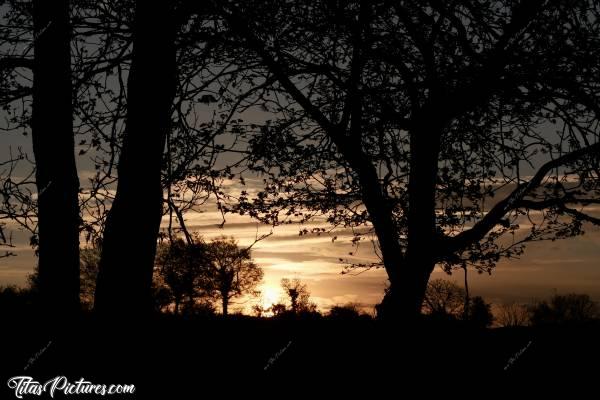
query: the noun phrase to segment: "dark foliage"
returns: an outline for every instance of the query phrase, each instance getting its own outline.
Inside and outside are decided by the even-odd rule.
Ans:
[[[598,305],[586,294],[578,294],[572,293],[570,294],[560,295],[556,294],[548,301],[543,301],[532,306],[530,310],[531,325],[566,324],[579,324],[589,322],[599,318],[600,316]]]

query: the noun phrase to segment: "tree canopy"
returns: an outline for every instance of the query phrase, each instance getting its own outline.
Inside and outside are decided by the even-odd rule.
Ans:
[[[209,243],[207,248],[209,264],[206,275],[206,290],[215,298],[221,301],[223,315],[228,315],[228,308],[231,300],[246,295],[259,294],[254,290],[262,280],[264,274],[262,269],[252,261],[250,249],[239,247],[237,241],[233,238],[222,237],[214,240]]]
[[[359,267],[383,266],[391,282],[386,304],[405,313],[418,313],[430,273],[437,264],[447,269],[467,265],[489,273],[500,258],[519,255],[527,242],[580,235],[583,221],[600,222],[584,208],[598,202],[598,114],[599,8],[596,2],[501,1],[486,3],[465,0],[452,2],[382,1],[224,3],[217,9],[238,42],[248,51],[248,63],[256,63],[251,76],[260,75],[261,89],[253,99],[276,117],[245,133],[251,150],[249,168],[266,176],[264,190],[254,197],[244,193],[236,210],[272,223],[324,214],[332,225],[366,229],[378,244],[380,262]],[[528,219],[532,228],[521,232],[518,226]]]

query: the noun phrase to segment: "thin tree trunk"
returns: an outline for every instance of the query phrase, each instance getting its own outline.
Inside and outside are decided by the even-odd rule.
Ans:
[[[226,295],[223,295],[222,298],[222,306],[223,316],[227,316],[228,314],[228,299]]]
[[[128,80],[128,104],[127,127],[118,166],[118,184],[116,196],[106,222],[95,303],[95,309],[101,314],[115,314],[122,313],[145,316],[152,310],[151,289],[152,275],[158,234],[162,213],[163,196],[161,182],[161,170],[166,137],[171,125],[171,112],[176,82],[174,35],[175,31],[172,16],[171,2],[164,0],[153,2],[138,0],[136,6],[132,64]]]
[[[79,229],[80,221],[78,199],[79,186],[74,151],[70,42],[71,33],[69,1],[64,1],[33,0],[34,44],[32,133],[33,150],[36,164],[36,183],[38,192],[39,277],[42,306],[54,316],[74,316],[80,308],[79,292],[80,288],[79,265]]]
[[[464,277],[465,297],[464,306],[463,319],[466,321],[470,320],[469,319],[470,297],[468,282],[468,276],[467,267],[465,264],[464,269]]]

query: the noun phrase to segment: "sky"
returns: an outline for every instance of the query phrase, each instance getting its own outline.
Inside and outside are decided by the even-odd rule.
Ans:
[[[341,274],[345,266],[338,258],[348,258],[356,262],[368,262],[377,260],[369,242],[363,242],[357,250],[352,247],[348,232],[335,231],[318,236],[314,234],[300,236],[299,232],[303,227],[296,224],[281,226],[274,228],[260,224],[246,216],[227,215],[225,227],[219,228],[223,218],[214,205],[207,204],[201,212],[186,215],[188,228],[198,233],[208,240],[222,235],[233,236],[240,241],[240,245],[249,245],[258,236],[269,233],[273,228],[273,234],[253,246],[253,258],[264,270],[264,281],[261,286],[262,298],[256,300],[239,302],[231,306],[231,310],[242,309],[248,310],[253,302],[261,302],[265,307],[281,300],[283,296],[280,287],[281,278],[299,278],[307,284],[314,302],[324,311],[334,305],[357,302],[365,311],[372,312],[374,305],[381,301],[387,280],[384,270],[355,271],[351,274]],[[547,298],[556,293],[586,293],[600,302],[600,228],[586,224],[584,236],[552,242],[531,243],[519,259],[502,260],[491,274],[477,274],[474,270],[469,273],[469,287],[472,295],[479,295],[496,304],[510,302],[528,303]],[[13,243],[17,246],[10,250],[18,256],[0,259],[0,285],[25,285],[29,274],[33,271],[36,262],[27,233],[13,230]],[[15,132],[0,134],[0,156],[5,159],[9,150],[21,147],[26,153],[31,154],[30,137]],[[84,186],[91,173],[89,156],[78,157],[80,181]],[[436,268],[431,278],[443,278],[453,280],[462,285],[463,272],[456,272],[451,276]],[[328,227],[317,222],[306,227]],[[594,210],[592,214],[598,216],[600,210]],[[347,257],[352,250],[354,257]],[[332,242],[334,235],[339,239]]]
[[[333,231],[329,233],[298,235],[303,226],[294,224],[272,227],[260,224],[245,216],[227,215],[225,225],[221,229],[222,215],[208,206],[204,212],[185,215],[188,229],[199,233],[207,240],[224,235],[236,237],[242,247],[251,244],[257,236],[274,232],[271,236],[255,244],[252,248],[253,260],[264,269],[264,280],[260,287],[262,297],[234,302],[232,310],[249,310],[251,305],[257,303],[268,306],[284,299],[279,285],[282,278],[298,278],[307,284],[312,300],[324,311],[334,305],[350,303],[358,303],[366,312],[372,312],[374,305],[381,300],[387,279],[384,270],[378,269],[342,274],[345,264],[338,259],[350,259],[355,262],[376,261],[371,244],[367,241],[353,249],[348,231]],[[534,243],[528,246],[524,255],[517,259],[501,261],[490,275],[470,271],[468,276],[471,294],[483,296],[487,301],[497,304],[510,302],[527,303],[547,298],[553,294],[574,292],[590,294],[595,300],[600,301],[600,229],[588,225],[584,236],[551,242]],[[26,235],[15,231],[14,241],[16,257],[0,259],[0,285],[15,284],[24,286],[28,274],[32,272],[36,261]],[[450,276],[436,267],[432,277],[454,280],[462,287],[464,276],[462,271],[455,272]],[[323,223],[316,222],[305,227],[326,227]]]
[[[269,305],[282,297],[278,286],[281,278],[299,278],[307,284],[314,301],[324,310],[334,305],[351,302],[360,304],[366,311],[370,311],[381,300],[387,280],[384,269],[356,271],[343,275],[345,263],[340,262],[340,258],[360,262],[377,261],[372,245],[369,241],[362,242],[358,248],[353,248],[349,232],[340,230],[319,234],[299,235],[301,226],[292,224],[273,228],[273,235],[254,245],[252,254],[256,262],[264,268],[265,276],[262,288],[264,304]],[[547,298],[556,293],[589,293],[595,300],[600,301],[600,229],[588,224],[585,234],[575,238],[530,244],[519,259],[504,260],[499,263],[491,275],[478,273],[472,269],[468,274],[469,288],[472,295],[481,295],[489,301],[497,304],[509,302],[528,303]],[[248,218],[234,215],[228,216],[224,228],[218,228],[222,220],[219,213],[208,211],[202,214],[188,215],[188,227],[208,238],[224,235],[232,235],[239,239],[242,245],[252,243],[255,238],[272,230],[269,226],[260,225]],[[462,270],[449,275],[437,267],[431,278],[450,279],[463,286],[464,276]],[[313,223],[306,227],[328,227],[324,224]]]

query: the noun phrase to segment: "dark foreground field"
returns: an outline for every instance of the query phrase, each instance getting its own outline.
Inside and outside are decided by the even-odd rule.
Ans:
[[[229,320],[214,319],[190,321],[167,318],[136,326],[115,322],[101,324],[88,318],[72,327],[52,326],[46,329],[33,320],[4,320],[2,326],[2,354],[0,363],[2,383],[1,399],[16,399],[14,390],[8,388],[7,379],[14,376],[30,376],[41,383],[64,374],[71,383],[81,378],[96,384],[136,384],[136,394],[119,396],[69,395],[71,399],[117,398],[142,399],[199,399],[211,397],[228,398],[253,398],[266,394],[274,394],[281,398],[293,397],[298,391],[315,393],[323,388],[343,392],[363,390],[403,394],[414,393],[415,388],[425,395],[434,391],[467,394],[475,385],[486,384],[486,394],[493,394],[498,388],[511,390],[524,387],[550,389],[588,388],[596,391],[600,374],[600,330],[597,325],[558,327],[480,330],[457,325],[425,323],[417,327],[393,326],[369,320],[336,321],[326,320],[291,321],[234,317]],[[47,395],[24,395],[24,399],[51,398]],[[411,395],[405,398],[417,398],[422,396]]]

